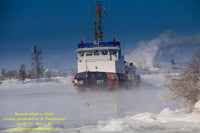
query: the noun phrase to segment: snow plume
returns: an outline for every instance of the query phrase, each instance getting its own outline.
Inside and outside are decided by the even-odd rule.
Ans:
[[[145,40],[142,40],[138,42],[136,48],[126,55],[126,59],[129,61],[135,62],[137,67],[142,67],[140,68],[149,67],[153,67],[155,62],[170,62],[172,58],[173,59],[176,59],[174,60],[179,61],[179,63],[187,61],[188,58],[190,58],[196,48],[199,47],[200,41],[200,34],[199,34],[192,36],[187,36],[179,35],[175,33],[170,30],[167,30],[167,31],[159,35],[160,36],[149,41]]]
[[[141,67],[149,66],[153,66],[154,58],[155,57],[158,50],[158,46],[157,44],[161,43],[159,39],[155,39],[148,42],[143,40],[141,41],[137,44],[137,48],[134,50],[128,55],[126,55],[127,57],[125,58],[129,61],[134,61],[136,64],[136,66]]]

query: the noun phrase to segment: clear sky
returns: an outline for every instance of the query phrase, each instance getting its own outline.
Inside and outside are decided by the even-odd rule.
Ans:
[[[0,68],[4,67],[9,64],[12,65],[12,60],[17,60],[21,59],[20,56],[26,56],[25,60],[30,60],[30,47],[36,45],[39,49],[43,50],[44,55],[43,56],[46,60],[47,64],[55,64],[59,60],[66,60],[59,63],[64,63],[65,61],[69,64],[75,65],[76,57],[75,51],[76,49],[76,45],[86,34],[88,42],[93,39],[93,21],[94,16],[86,14],[94,10],[93,5],[96,0],[0,0],[0,61],[1,59]],[[134,48],[138,41],[144,39],[150,39],[155,37],[169,29],[179,34],[188,35],[194,35],[200,32],[200,0],[102,0],[106,10],[111,10],[111,14],[104,14],[103,27],[105,35],[105,40],[112,40],[114,36],[125,46],[131,44]],[[19,66],[23,61],[22,59],[17,65]],[[25,61],[29,67],[30,61]],[[49,62],[49,57],[53,60]],[[61,67],[66,67],[66,64]],[[45,54],[51,56],[45,56]],[[52,56],[54,55],[60,55],[58,56]]]

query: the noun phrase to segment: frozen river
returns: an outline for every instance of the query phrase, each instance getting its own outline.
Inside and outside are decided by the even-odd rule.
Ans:
[[[192,131],[198,131],[199,123],[195,121],[196,126],[192,123],[193,128],[183,129],[184,124],[177,128],[176,123],[178,119],[166,125],[171,119],[163,119],[173,117],[175,111],[170,111],[179,108],[172,103],[163,104],[159,96],[161,94],[166,94],[167,92],[164,88],[160,87],[164,79],[161,75],[142,75],[143,84],[138,88],[128,89],[123,89],[112,91],[106,91],[98,90],[94,91],[78,92],[76,91],[71,82],[71,77],[65,78],[56,78],[53,82],[37,83],[25,82],[27,83],[22,84],[15,80],[4,82],[0,87],[0,126],[2,132],[10,132],[9,128],[16,127],[22,127],[16,125],[17,121],[3,120],[4,117],[10,118],[13,117],[20,117],[15,115],[15,113],[45,113],[45,112],[55,114],[50,117],[59,118],[64,118],[66,120],[52,121],[52,127],[58,127],[59,131],[54,132],[103,132],[101,133],[110,132],[142,132],[167,131],[178,132],[179,130],[187,132]],[[167,115],[167,117],[163,116]]]

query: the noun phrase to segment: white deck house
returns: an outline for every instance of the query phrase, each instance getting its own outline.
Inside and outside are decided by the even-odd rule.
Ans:
[[[78,67],[78,73],[84,72],[87,71],[96,72],[94,71],[101,72],[120,73],[126,74],[125,73],[125,67],[124,60],[124,56],[121,55],[121,51],[120,44],[119,42],[102,42],[97,45],[95,45],[92,43],[83,43],[79,44],[77,52],[78,52],[78,57],[77,61]]]

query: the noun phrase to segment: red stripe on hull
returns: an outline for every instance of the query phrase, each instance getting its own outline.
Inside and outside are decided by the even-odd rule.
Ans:
[[[109,81],[108,82],[108,89],[112,90],[116,88],[117,84],[117,75],[114,73],[106,73],[108,77]]]
[[[77,91],[79,91],[79,89],[75,82],[75,73],[73,76],[72,82],[74,85]]]

